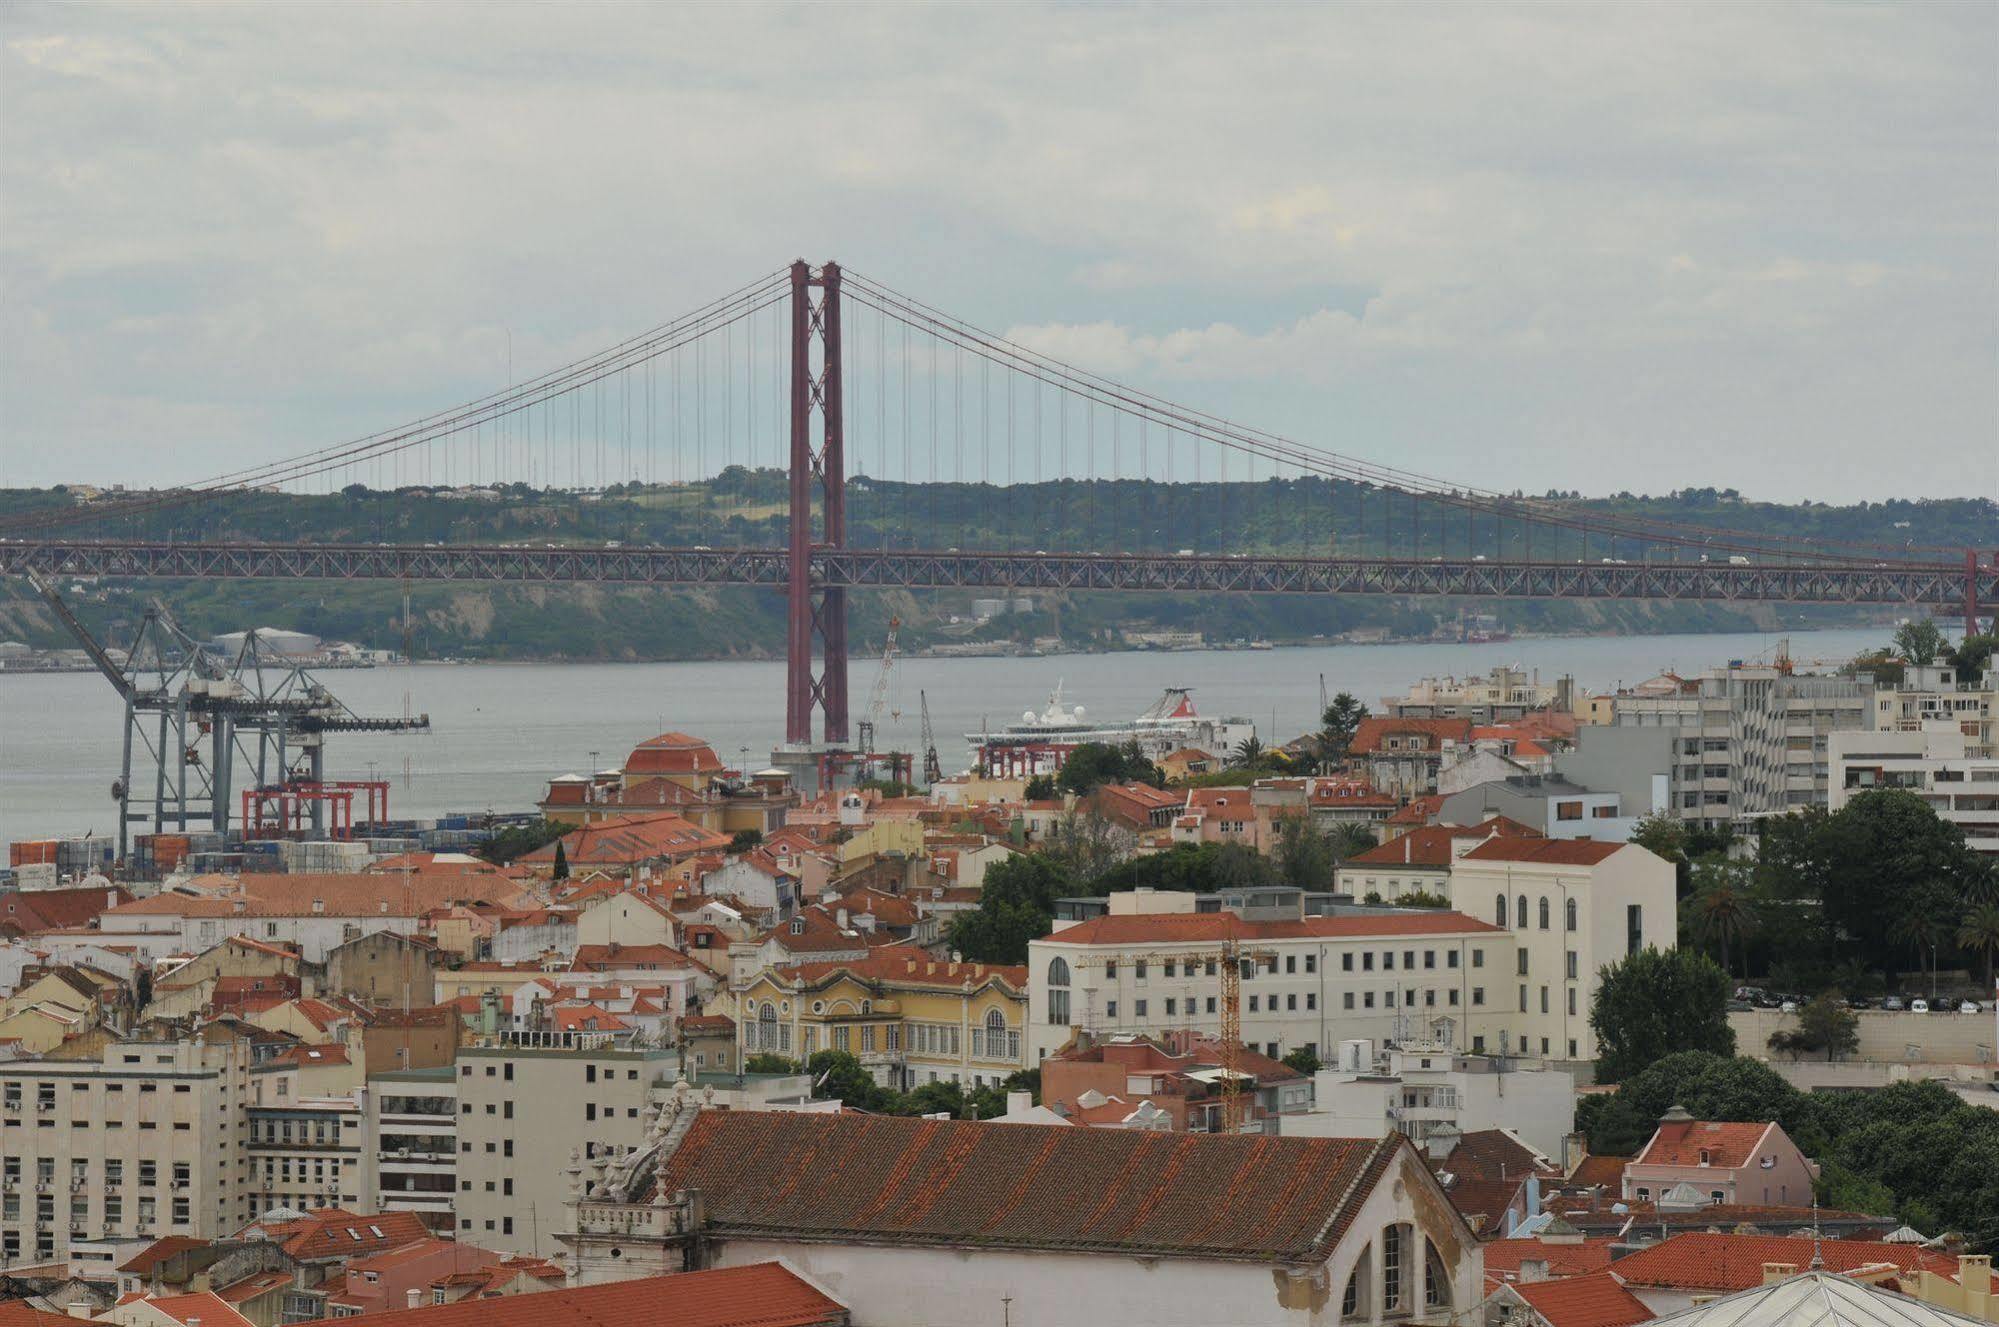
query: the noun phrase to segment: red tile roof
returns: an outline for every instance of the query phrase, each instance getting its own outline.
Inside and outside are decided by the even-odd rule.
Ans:
[[[1590,1154],[1584,1157],[1567,1179],[1570,1187],[1602,1187],[1612,1190],[1620,1190],[1625,1167],[1629,1164],[1632,1157]]]
[[[186,1324],[199,1323],[203,1327],[254,1327],[251,1321],[214,1293],[203,1291],[143,1299],[148,1307],[179,1323]]]
[[[149,1275],[156,1266],[187,1250],[206,1247],[210,1240],[183,1236],[167,1236],[159,1238],[119,1266],[117,1270],[137,1275]]]
[[[1611,1266],[1613,1239],[1606,1237],[1576,1243],[1567,1243],[1530,1238],[1504,1238],[1485,1241],[1480,1246],[1484,1253],[1485,1273],[1488,1281],[1511,1281],[1517,1279],[1523,1263],[1536,1261],[1546,1264],[1550,1277],[1581,1276]]]
[[[1447,794],[1426,794],[1414,798],[1388,818],[1387,824],[1408,824],[1421,825],[1427,823],[1440,811]]]
[[[1384,739],[1393,736],[1420,736],[1426,739],[1424,749],[1437,750],[1446,739],[1464,744],[1468,739],[1472,726],[1468,719],[1402,718],[1390,716],[1375,716],[1361,720],[1348,747],[1350,754],[1367,754],[1379,749]]]
[[[730,836],[714,833],[673,814],[642,817],[628,816],[593,822],[558,839],[570,868],[588,865],[631,865],[659,858],[679,859],[729,846]],[[531,864],[553,863],[557,843],[551,843],[522,856],[519,860]]]
[[[1293,1263],[1323,1260],[1398,1154],[1412,1145],[1395,1134],[1381,1140],[1197,1135],[915,1119],[848,1114],[704,1111],[698,1116],[656,1181],[670,1190],[700,1189],[717,1235],[800,1235],[893,1244],[1176,1255]]]
[[[18,929],[21,934],[31,935],[44,931],[85,926],[110,906],[131,903],[135,897],[121,886],[27,891],[11,891],[0,895],[0,929]]]
[[[1530,1305],[1537,1314],[1552,1327],[1631,1327],[1651,1320],[1655,1315],[1610,1272],[1605,1271],[1585,1276],[1512,1285],[1511,1289]]]
[[[491,1299],[470,1299],[444,1305],[366,1314],[370,1327],[655,1327],[667,1323],[682,1327],[842,1327],[850,1321],[847,1310],[780,1264],[775,1262],[691,1272]]]
[[[1500,836],[1490,839],[1466,855],[1466,860],[1489,861],[1511,861],[1555,865],[1596,865],[1629,845],[1624,843],[1581,839],[1568,840],[1534,839]]]
[[[1024,993],[1028,985],[1027,967],[937,960],[920,948],[901,946],[878,951],[863,959],[804,964],[774,969],[775,976],[804,985],[846,973],[861,981],[892,986],[915,986],[962,990],[967,981],[976,987],[995,980]]]
[[[243,1234],[272,1239],[296,1260],[309,1261],[369,1255],[432,1236],[416,1213],[392,1212],[364,1215],[338,1208],[325,1208],[289,1221],[252,1223]]]
[[[1413,911],[1385,915],[1309,917],[1293,921],[1245,921],[1232,913],[1188,913],[1103,916],[1057,930],[1044,940],[1055,943],[1090,945],[1175,944],[1233,939],[1258,940],[1474,934],[1497,932],[1499,927],[1455,912]]]
[[[1706,1153],[1705,1163],[1714,1167],[1737,1168],[1750,1164],[1765,1136],[1775,1126],[1764,1122],[1746,1123],[1689,1120],[1662,1122],[1647,1145],[1633,1161],[1636,1165],[1700,1166]]]
[[[1797,1236],[1741,1235],[1700,1232],[1677,1235],[1618,1260],[1613,1267],[1626,1285],[1731,1293],[1763,1284],[1763,1263],[1784,1263],[1803,1266],[1811,1260],[1815,1246],[1827,1271],[1839,1273],[1874,1264],[1892,1263],[1905,1272],[1924,1268],[1954,1279],[1958,1269],[1955,1260],[1914,1245],[1872,1241],[1838,1240],[1801,1241]]]
[[[680,732],[668,732],[642,742],[632,750],[623,769],[626,774],[702,774],[719,772],[725,767],[710,745],[702,739]]]
[[[1489,1180],[1511,1179],[1537,1173],[1544,1178],[1561,1176],[1560,1168],[1516,1137],[1501,1129],[1493,1128],[1466,1132],[1441,1164],[1441,1169],[1466,1179]]]
[[[36,1309],[19,1300],[0,1301],[0,1327],[74,1327],[78,1320],[65,1315]]]

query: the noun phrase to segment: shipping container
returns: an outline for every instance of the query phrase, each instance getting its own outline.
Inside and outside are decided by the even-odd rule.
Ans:
[[[54,864],[58,859],[58,840],[42,840],[18,841],[10,844],[9,865],[16,867],[27,864],[49,863]]]

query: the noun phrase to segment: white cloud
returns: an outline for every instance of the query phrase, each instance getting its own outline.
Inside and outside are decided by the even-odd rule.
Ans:
[[[441,4],[344,8],[12,5],[0,11],[0,463],[6,481],[178,478],[371,430],[497,385],[508,331],[522,371],[619,339],[794,256],[834,256],[981,324],[1014,326],[1046,350],[1344,450],[1484,481],[1497,464],[1526,486],[1630,487],[1632,456],[1702,457],[1702,440],[1728,433],[1729,483],[1753,492],[1833,498],[1994,489],[1999,460],[1967,477],[1963,458],[1999,457],[1993,147],[1999,135],[1998,15],[1988,6],[1732,6],[1702,12],[1525,5],[1215,9],[1064,6],[511,8]],[[175,420],[176,448],[155,446],[151,411]],[[1700,477],[1666,470],[1643,482],[1658,489]]]

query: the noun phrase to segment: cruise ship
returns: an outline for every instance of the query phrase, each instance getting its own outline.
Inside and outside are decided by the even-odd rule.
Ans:
[[[1221,758],[1255,735],[1255,724],[1247,718],[1206,718],[1196,714],[1191,687],[1167,688],[1159,700],[1132,721],[1105,723],[1091,720],[1082,705],[1064,705],[1062,684],[1059,680],[1043,711],[1025,711],[1019,721],[996,730],[964,735],[976,754],[976,769],[994,777],[1022,777],[1055,772],[1075,747],[1091,742],[1119,746],[1135,741],[1146,757],[1156,760],[1183,748],[1196,748]]]

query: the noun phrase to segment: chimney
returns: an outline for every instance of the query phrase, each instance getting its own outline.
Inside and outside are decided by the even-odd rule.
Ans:
[[[116,907],[118,903],[117,889],[112,888],[106,890],[106,907],[111,908]]]
[[[1960,1255],[1958,1280],[1969,1301],[1971,1296],[1989,1296],[1992,1292],[1992,1268],[1990,1255]],[[1973,1316],[1977,1316],[1976,1301],[1972,1300],[1967,1306],[1972,1309]]]
[[[1523,1259],[1520,1264],[1519,1283],[1531,1283],[1549,1280],[1549,1263],[1544,1259]]]
[[[1767,1262],[1762,1265],[1763,1276],[1762,1284],[1769,1285],[1789,1278],[1797,1274],[1798,1269],[1796,1264],[1773,1262]]]
[[[1682,1106],[1674,1103],[1659,1119],[1660,1124],[1692,1122],[1693,1118],[1689,1112]]]
[[[410,1287],[406,1292],[406,1302],[408,1308],[415,1309],[421,1306],[421,1291],[415,1287]]]
[[[1023,1114],[1032,1109],[1033,1104],[1032,1093],[1024,1090],[1012,1090],[1007,1093],[1007,1116]]]

